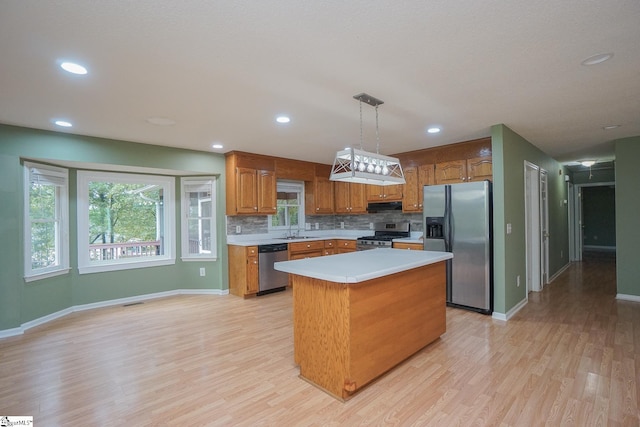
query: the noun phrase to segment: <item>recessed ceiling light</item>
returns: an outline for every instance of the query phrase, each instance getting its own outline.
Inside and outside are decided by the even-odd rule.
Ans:
[[[152,117],[145,119],[148,123],[160,126],[168,126],[175,125],[177,121],[168,118],[162,117]]]
[[[61,68],[70,73],[81,75],[87,74],[87,69],[83,66],[75,63],[69,62],[63,62],[60,66],[62,67]]]
[[[55,124],[58,126],[63,127],[72,127],[72,123],[69,122],[64,120],[55,120],[54,123]]]
[[[608,126],[603,126],[602,130],[610,130],[615,129],[621,126],[619,125],[606,125]]]
[[[223,145],[219,143],[214,143],[213,145],[212,143],[212,148],[217,149],[222,149],[223,147]]]
[[[276,117],[276,120],[278,123],[285,124],[290,122],[290,117],[283,115]]]
[[[427,129],[427,133],[433,134],[438,133],[441,131],[441,128],[437,127],[431,127]]]
[[[597,54],[583,60],[581,64],[586,66],[595,65],[599,64],[608,60],[612,58],[613,57],[613,53],[604,53],[602,54]]]

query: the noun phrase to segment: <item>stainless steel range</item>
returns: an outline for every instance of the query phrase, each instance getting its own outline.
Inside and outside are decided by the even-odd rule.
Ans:
[[[379,248],[392,248],[392,239],[405,238],[410,237],[410,222],[390,223],[386,223],[374,223],[374,235],[370,236],[361,237],[357,239],[357,244],[356,248],[358,251]]]

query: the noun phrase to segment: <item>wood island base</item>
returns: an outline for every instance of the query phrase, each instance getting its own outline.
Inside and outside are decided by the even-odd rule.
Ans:
[[[293,296],[294,358],[300,369],[300,376],[340,400],[346,400],[361,388],[440,337],[446,330],[446,283],[445,262],[444,261],[357,283],[339,283],[292,274]]]

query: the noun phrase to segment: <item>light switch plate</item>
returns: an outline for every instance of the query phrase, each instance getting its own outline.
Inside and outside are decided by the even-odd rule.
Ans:
[[[511,223],[507,223],[506,229],[506,233],[509,234],[511,234],[512,230],[512,226]]]

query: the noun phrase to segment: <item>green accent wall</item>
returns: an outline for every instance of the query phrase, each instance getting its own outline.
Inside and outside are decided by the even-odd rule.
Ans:
[[[583,226],[583,246],[607,247],[615,250],[616,245],[615,234],[615,186],[611,185],[604,185],[600,186],[591,186],[582,188]]]
[[[503,124],[493,126],[491,130],[493,163],[494,235],[494,312],[505,314],[526,299],[525,194],[524,170],[525,160],[547,171],[549,218],[549,278],[561,270],[568,262],[568,207],[564,202],[567,198],[567,185],[564,180],[564,175],[568,172],[560,164]],[[512,234],[506,234],[507,223],[512,225]],[[520,286],[517,286],[517,276],[520,276]]]
[[[62,133],[0,125],[0,239],[3,243],[0,258],[0,331],[16,328],[25,323],[74,306],[180,289],[217,290],[228,290],[228,275],[225,218],[225,158],[219,154]],[[217,222],[216,226],[218,259],[214,261],[198,261],[184,262],[180,260],[180,181],[176,176],[176,211],[177,255],[175,265],[79,275],[77,271],[76,196],[76,168],[70,167],[70,262],[72,270],[69,274],[25,283],[23,276],[23,172],[22,163],[25,159],[43,161],[53,164],[76,162],[86,168],[113,170],[115,168],[155,169],[181,171],[169,175],[212,175],[217,176],[216,186]],[[201,278],[198,271],[202,267],[206,267],[206,276]]]
[[[638,218],[640,211],[640,169],[637,164],[640,157],[640,136],[615,140],[615,149],[616,165],[615,169],[616,179],[615,197],[616,201],[616,260],[617,294],[631,295],[640,298],[640,262],[638,262],[638,244],[640,240],[640,222]]]

